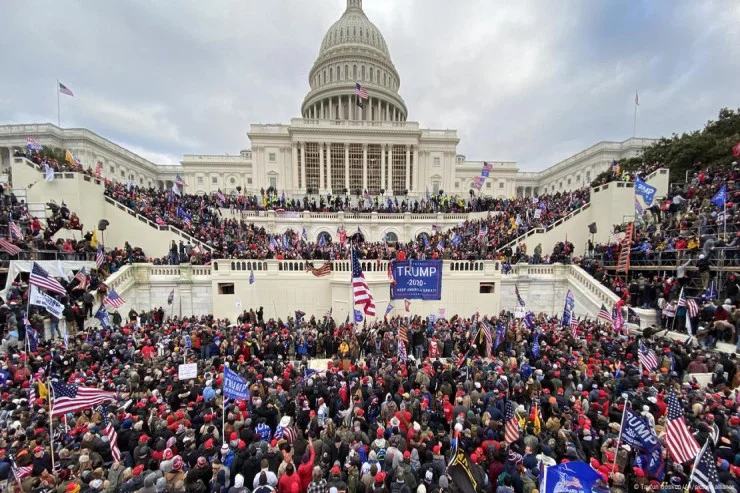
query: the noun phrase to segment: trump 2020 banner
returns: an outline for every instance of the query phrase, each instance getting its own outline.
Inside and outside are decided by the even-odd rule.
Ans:
[[[392,269],[393,277],[396,282],[391,285],[391,299],[400,299],[441,300],[442,264],[442,260],[406,260],[404,261],[392,261]]]

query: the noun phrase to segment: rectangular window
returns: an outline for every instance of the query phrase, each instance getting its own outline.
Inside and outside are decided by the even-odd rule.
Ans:
[[[482,294],[491,294],[495,293],[495,283],[489,282],[481,282],[479,286],[479,293]]]
[[[110,166],[110,171],[111,173],[115,173],[115,168],[114,166]]]
[[[345,168],[344,164],[345,152],[344,144],[331,143],[331,189],[334,193],[338,193],[345,188]]]
[[[318,192],[319,186],[319,145],[315,142],[307,142],[305,145],[305,155],[306,161],[305,165],[306,181],[306,189],[310,188]]]
[[[504,188],[504,182],[500,182],[499,184],[499,188],[502,189]]]
[[[436,167],[440,166],[441,162],[439,157],[434,157],[433,160],[433,165]]]
[[[440,182],[438,181],[434,181],[432,185],[432,191],[435,195],[439,193],[440,186]]]
[[[217,184],[218,182],[218,177],[216,176],[212,176],[212,184]]]
[[[125,171],[121,170],[120,175],[122,176],[120,177],[125,177]]]
[[[349,144],[349,180],[350,188],[349,193],[354,194],[358,190],[362,190],[363,186],[363,168],[362,164],[363,156],[363,149],[361,144]]]
[[[271,188],[277,189],[277,177],[272,176],[269,178],[270,186]]]
[[[252,178],[250,177],[251,178],[247,178],[247,183],[248,185],[252,185],[253,181],[252,183]]]
[[[218,294],[221,295],[231,295],[235,294],[235,292],[234,283],[218,283]]]
[[[381,146],[377,144],[369,144],[367,152],[367,163],[368,191],[372,194],[378,194],[380,189],[382,188],[381,179]]]
[[[492,183],[490,181],[486,184],[486,188],[491,189],[492,187]]]
[[[571,180],[569,177],[567,180],[567,184],[570,185],[571,185]]]
[[[405,190],[406,172],[406,148],[402,145],[393,145],[392,176],[392,189],[395,195],[400,195]]]
[[[202,185],[203,183],[203,178],[202,176],[198,176],[197,179],[197,183],[198,185]]]
[[[271,162],[275,162],[276,160],[276,153],[272,153],[272,152],[268,155],[270,163]]]
[[[459,189],[460,187],[460,182],[455,182],[455,189]]]

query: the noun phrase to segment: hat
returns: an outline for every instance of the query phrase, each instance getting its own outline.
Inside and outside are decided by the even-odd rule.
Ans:
[[[207,463],[207,461],[205,457],[202,456],[197,459],[197,466],[201,467],[205,467]]]
[[[428,469],[425,474],[425,478],[424,478],[426,482],[431,482],[433,479],[434,474],[433,473],[431,469]]]
[[[81,488],[80,485],[74,482],[70,482],[66,487],[65,492],[68,493],[79,493]]]
[[[376,432],[377,439],[378,438],[382,438],[384,435],[384,430],[382,428],[378,428]]]
[[[229,451],[229,447],[227,444],[223,444],[220,450],[222,455],[224,455],[228,453]]]
[[[375,479],[374,477],[376,483],[383,483],[383,480],[384,482],[386,476],[384,472],[382,470],[375,475]]]
[[[333,466],[331,470],[331,474],[336,476],[340,475],[340,467],[338,466]]]
[[[144,470],[144,465],[142,464],[140,464],[133,468],[133,476],[137,477],[141,475],[142,474]]]
[[[179,456],[175,456],[172,460],[172,469],[176,471],[178,471],[182,469],[183,465],[183,461],[182,457],[178,455]]]
[[[403,459],[406,460],[410,459],[410,452],[407,450],[403,452]]]
[[[280,427],[285,428],[289,427],[290,425],[290,416],[288,416],[286,415],[281,418],[279,423]]]

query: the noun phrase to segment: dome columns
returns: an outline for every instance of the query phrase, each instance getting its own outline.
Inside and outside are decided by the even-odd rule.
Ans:
[[[380,122],[384,121],[399,122],[406,121],[406,111],[404,107],[391,100],[370,93],[368,100],[362,100],[362,108],[357,103],[359,97],[353,94],[334,94],[314,99],[303,106],[302,117],[306,119],[333,120],[374,121]]]

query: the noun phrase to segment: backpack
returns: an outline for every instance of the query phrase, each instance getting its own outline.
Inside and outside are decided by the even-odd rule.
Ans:
[[[386,453],[386,448],[382,448],[377,450],[376,454],[376,458],[377,458],[379,464],[383,465]]]

